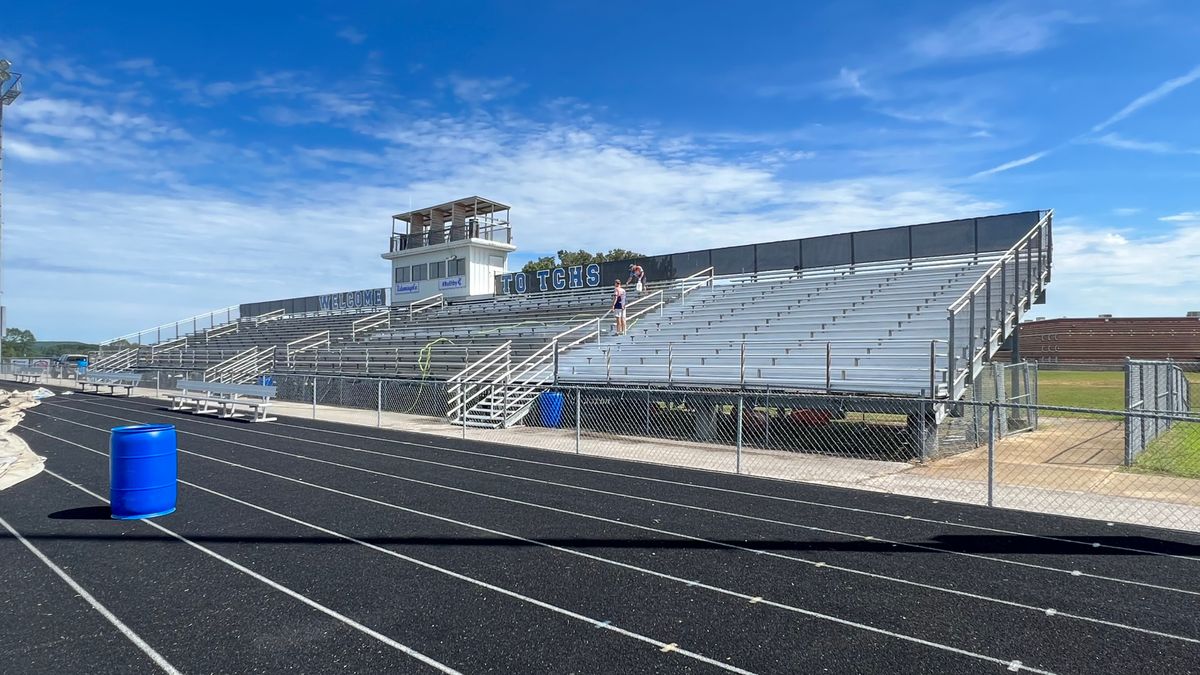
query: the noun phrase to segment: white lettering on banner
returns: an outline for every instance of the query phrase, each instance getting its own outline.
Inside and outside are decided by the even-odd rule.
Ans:
[[[385,289],[365,289],[362,290],[330,294],[318,296],[319,307],[323,311],[342,309],[381,306],[386,305]]]
[[[600,285],[601,277],[600,264],[593,263],[586,266],[572,266],[568,268],[558,268],[539,270],[533,273],[537,280],[537,289],[541,291],[562,290],[569,288],[596,287]],[[526,273],[518,272],[499,275],[500,294],[524,294],[528,290],[529,280]]]
[[[462,276],[459,277],[449,278],[441,280],[439,284],[439,290],[448,290],[465,288],[465,282]]]
[[[416,282],[412,282],[410,283],[399,283],[395,284],[394,293],[400,295],[414,294],[420,292],[420,284]]]

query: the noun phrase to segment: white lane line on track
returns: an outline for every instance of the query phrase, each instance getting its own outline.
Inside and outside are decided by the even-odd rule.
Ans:
[[[438,566],[272,510],[181,479],[182,484],[245,506],[350,542],[355,543],[410,563],[533,605],[660,648],[668,643],[572,611]],[[149,524],[268,584],[319,609],[323,606],[300,595],[149,520],[142,520]],[[325,607],[324,612],[390,644],[448,673],[458,673],[360,624]],[[679,648],[676,653],[739,675],[755,675],[753,673],[691,651]],[[26,429],[36,433],[105,457],[107,454],[63,438],[34,429]],[[46,469],[51,475],[107,503],[102,497],[84,487]],[[304,485],[337,492],[331,488],[326,488],[295,479],[279,476],[284,479]],[[215,460],[235,466],[239,465],[221,460]],[[259,472],[268,475],[275,475],[268,472]]]
[[[277,438],[413,462],[535,483],[647,502],[826,534],[864,541],[873,541],[911,549],[938,553],[1066,575],[1189,595],[1200,596],[1200,591],[1184,589],[1117,577],[1113,577],[981,554],[950,550],[933,546],[887,539],[815,526],[731,512],[699,506],[614,492],[592,488],[475,468],[313,440],[258,432],[250,432]],[[180,429],[180,433],[270,452],[289,453]],[[89,410],[71,407],[67,408],[85,414],[124,421],[136,421],[131,419]],[[101,429],[63,418],[55,418],[65,422],[94,429]],[[304,459],[320,462],[327,461],[300,455]],[[129,412],[128,409],[115,406],[102,406]],[[382,474],[394,478],[412,480],[390,474]],[[918,583],[892,578],[902,583]],[[160,417],[171,417],[158,413]]]
[[[147,519],[141,521],[227,565],[347,625],[444,673],[456,675],[462,674],[458,671],[394,640],[301,594],[231,560],[159,524]],[[45,469],[46,473],[107,504],[108,500],[83,486],[49,469]],[[108,454],[85,448],[100,455],[106,456]],[[43,435],[51,436],[33,429],[26,429]],[[68,443],[65,439],[57,439]]]
[[[173,675],[181,675],[179,671],[152,647],[63,570],[0,516],[0,524],[52,571],[65,582],[98,613],[136,646],[164,672]]]
[[[187,432],[180,432],[225,443],[253,449],[426,486],[558,513],[702,543],[718,547],[766,556],[879,580],[1015,608],[1049,616],[1057,615],[1069,619],[1170,639],[1199,644],[1199,639],[1068,612],[1046,614],[1046,608],[990,596],[910,580],[808,559],[792,555],[739,545],[575,511],[413,478],[264,447]],[[72,424],[99,431],[104,429],[60,418],[54,418]],[[181,449],[185,453],[220,462],[224,460]],[[637,497],[632,498],[663,505],[673,505],[669,502]],[[616,496],[623,495],[590,488],[579,488],[587,491]],[[688,579],[687,586],[698,586],[700,582]],[[1082,576],[1081,572],[1074,570],[1068,573],[1076,577]],[[124,421],[135,421],[113,416],[101,415]],[[864,540],[883,541],[868,535]],[[483,471],[489,475],[506,475]],[[526,479],[539,483],[546,483],[535,479]]]
[[[1167,553],[1110,544],[1105,544],[963,523],[813,501],[651,477],[514,457],[370,435],[339,431],[277,421],[277,426],[378,441],[393,444],[488,458],[511,462],[552,467],[564,470],[598,474],[697,489],[844,511],[868,515],[921,522],[946,526],[1095,548],[1099,547],[1128,552],[1200,562],[1200,557]],[[581,456],[604,461],[626,461],[660,467],[673,468],[669,465],[587,455]],[[308,440],[285,435],[246,429],[247,433],[257,434],[293,440]],[[107,405],[87,398],[78,400],[82,403],[129,411],[127,407]],[[160,410],[160,405],[130,399],[129,404]],[[727,477],[728,472],[723,472],[685,467],[674,467]],[[188,419],[198,424],[228,428],[228,425]],[[519,449],[549,452],[557,451],[513,445]],[[476,440],[476,442],[494,445],[505,445],[494,441]],[[765,480],[778,480],[767,477],[743,476]]]
[[[429,513],[287,476],[186,450],[179,448],[181,452],[263,475],[415,515],[422,516],[474,530],[557,551],[601,563],[748,601],[756,596],[686,579],[665,573],[532,539],[506,532]],[[764,599],[757,603],[810,617],[920,645],[1000,665],[1011,664],[1011,659],[1003,659],[900,633],[783,603]],[[180,481],[195,488],[280,517],[324,531],[322,528],[196,484]],[[29,429],[45,436],[99,454],[104,454],[80,444],[41,431]],[[1038,673],[1049,672],[1024,665],[1023,670]]]

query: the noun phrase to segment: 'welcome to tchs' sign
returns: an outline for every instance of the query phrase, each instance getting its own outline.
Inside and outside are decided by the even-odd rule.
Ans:
[[[560,290],[599,286],[601,277],[599,264],[594,263],[584,266],[576,266],[539,270],[530,274],[522,272],[509,273],[499,276],[499,294],[522,294],[532,289],[530,285],[535,284],[538,291]]]

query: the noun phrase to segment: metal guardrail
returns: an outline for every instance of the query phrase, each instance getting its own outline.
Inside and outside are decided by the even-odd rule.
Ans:
[[[458,420],[465,424],[468,411],[477,403],[486,398],[492,391],[494,385],[508,383],[512,378],[511,355],[511,341],[506,341],[448,380],[448,417],[453,420]]]
[[[204,340],[206,344],[213,338],[233,333],[239,332],[240,321],[232,321],[232,322],[216,327],[204,331]]]
[[[151,358],[157,355],[187,346],[187,337],[181,337],[172,340],[151,345]]]
[[[226,381],[224,378],[247,359],[257,355],[258,347],[251,347],[215,365],[206,368],[203,374],[203,380],[208,381],[217,381],[221,382]]]
[[[219,323],[227,323],[238,318],[240,310],[239,305],[233,305],[176,321],[109,339],[100,343],[101,347],[122,341],[135,344],[153,344],[161,342],[165,339],[172,340],[183,336],[181,329],[185,330],[190,326],[190,333],[198,333],[204,326],[209,328],[219,325],[217,319],[223,315],[223,320]]]
[[[283,317],[286,313],[284,309],[280,308],[263,314],[252,317],[255,328],[265,322]]]
[[[365,333],[383,326],[390,327],[391,319],[391,311],[386,309],[382,311],[365,317],[352,322],[351,327],[351,339],[355,341],[360,333]]]
[[[417,300],[410,304],[408,308],[410,320],[417,314],[426,310],[436,308],[444,307],[444,297],[441,292],[432,296]]]
[[[314,349],[330,343],[330,330],[325,330],[291,341],[285,345],[285,354],[287,359],[290,363],[295,354]]]
[[[89,365],[89,369],[104,371],[115,371],[126,370],[137,365],[139,347],[130,347],[99,359]]]
[[[950,397],[957,400],[972,381],[985,360],[998,348],[1049,281],[1052,261],[1052,226],[1053,210],[1049,210],[1034,227],[1011,247],[969,288],[947,308],[948,315],[949,369],[951,373]],[[981,294],[984,302],[984,333],[981,341],[976,325],[977,307]],[[961,345],[956,326],[963,312],[967,314],[967,338]],[[966,365],[960,373],[957,364],[960,349]],[[993,300],[996,283],[1000,285],[998,303]]]

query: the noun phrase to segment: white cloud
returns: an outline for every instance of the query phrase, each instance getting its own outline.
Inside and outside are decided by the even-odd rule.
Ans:
[[[970,10],[956,17],[942,29],[929,31],[913,38],[908,49],[920,58],[933,61],[956,60],[995,55],[1012,56],[1027,54],[1041,50],[1052,44],[1063,26],[1081,21],[1065,11],[1030,12],[1013,3],[1003,3]]]
[[[1008,162],[999,165],[977,173],[972,176],[974,178],[984,177],[992,175],[1030,164],[1039,160],[1051,152],[1048,150],[1031,154],[1021,158]]]
[[[1113,214],[1120,216],[1129,216],[1136,215],[1142,212],[1144,210],[1141,208],[1127,207],[1117,208],[1113,209]]]
[[[1165,81],[1154,89],[1131,102],[1115,114],[1103,122],[1096,125],[1092,128],[1092,132],[1098,132],[1128,117],[1141,109],[1154,103],[1169,95],[1176,90],[1200,79],[1200,64],[1182,76]]]
[[[1159,218],[1160,221],[1174,223],[1200,223],[1200,211],[1196,211],[1194,212],[1185,212]]]
[[[1111,132],[1102,136],[1088,139],[1087,142],[1116,149],[1132,151],[1147,152],[1157,154],[1200,154],[1200,149],[1183,148],[1170,143],[1158,141],[1146,141],[1127,138]]]
[[[366,39],[367,36],[353,27],[348,26],[336,32],[336,36],[352,44],[357,45],[363,43]]]
[[[37,145],[18,139],[9,138],[5,144],[4,150],[16,158],[36,163],[62,163],[74,160],[70,155],[55,148]]]
[[[523,87],[511,77],[489,78],[470,78],[457,75],[451,75],[444,81],[443,85],[449,87],[456,98],[469,103],[483,103],[516,93]]]
[[[1196,251],[1200,251],[1200,219],[1148,237],[1139,233],[1147,228],[1118,230],[1083,221],[1056,222],[1054,279],[1048,294],[1048,305],[1038,313],[1049,315],[1093,316],[1104,313],[1129,316],[1182,316],[1188,311],[1200,309],[1200,295],[1195,289]]]

